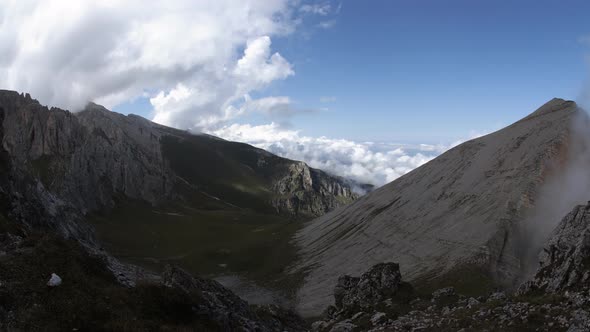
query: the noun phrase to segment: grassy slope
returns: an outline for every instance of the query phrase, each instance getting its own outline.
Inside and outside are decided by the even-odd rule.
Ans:
[[[295,258],[295,249],[289,240],[301,224],[300,220],[277,215],[273,207],[268,203],[272,195],[269,189],[273,174],[286,163],[280,158],[270,157],[266,166],[258,167],[257,163],[259,156],[255,149],[247,145],[224,141],[204,136],[168,137],[163,138],[163,152],[175,172],[191,185],[178,183],[176,189],[185,199],[155,207],[139,202],[120,200],[116,209],[105,215],[95,215],[90,218],[97,230],[99,238],[107,250],[121,259],[157,270],[167,263],[176,264],[195,274],[210,277],[223,274],[237,274],[270,288],[291,291],[295,281],[285,278],[284,270]]]
[[[195,316],[192,309],[201,302],[198,294],[186,294],[179,290],[153,284],[143,284],[133,288],[126,288],[117,283],[102,261],[89,255],[74,240],[64,240],[48,234],[30,234],[19,248],[19,255],[0,256],[0,317],[7,314],[8,318],[0,321],[0,328],[5,324],[9,324],[18,330],[69,331],[76,329],[82,331],[110,330],[114,331],[165,330],[198,330],[203,331],[216,330],[214,323],[206,318]],[[57,273],[63,278],[63,284],[56,288],[47,288],[46,283],[52,273]]]

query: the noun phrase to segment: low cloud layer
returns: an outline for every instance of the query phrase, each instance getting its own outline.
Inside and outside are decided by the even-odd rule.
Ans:
[[[274,123],[270,124],[254,126],[247,124],[237,124],[229,125],[208,133],[230,140],[248,143],[276,154],[287,158],[304,161],[313,167],[322,169],[334,174],[349,178],[362,183],[368,183],[379,186],[388,183],[427,162],[450,147],[424,144],[416,145],[392,144],[369,142],[355,142],[343,139],[333,139],[325,137],[312,137],[301,135],[298,131],[284,129]]]

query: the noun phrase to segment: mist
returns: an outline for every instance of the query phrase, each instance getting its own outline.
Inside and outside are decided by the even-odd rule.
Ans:
[[[583,94],[577,102],[578,106],[578,112],[573,118],[570,130],[570,136],[565,163],[558,165],[549,165],[551,174],[540,189],[535,201],[535,207],[530,211],[528,216],[520,226],[519,232],[521,236],[520,250],[522,274],[523,280],[528,280],[535,272],[539,265],[539,254],[557,226],[562,220],[576,205],[585,204],[590,200],[590,117],[587,112],[587,94]]]

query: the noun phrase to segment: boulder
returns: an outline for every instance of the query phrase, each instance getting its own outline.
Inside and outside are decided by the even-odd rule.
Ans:
[[[62,283],[62,281],[61,277],[54,273],[52,273],[50,278],[46,285],[49,287],[56,287],[61,285]]]
[[[334,291],[334,295],[335,303],[337,308],[349,312],[357,312],[357,309],[365,309],[372,308],[382,301],[396,296],[401,287],[407,288],[409,285],[402,282],[402,277],[399,269],[399,265],[395,263],[382,263],[374,266],[360,277],[353,277],[345,275],[340,277]]]

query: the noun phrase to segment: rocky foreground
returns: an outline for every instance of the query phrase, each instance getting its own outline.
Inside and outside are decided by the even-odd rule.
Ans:
[[[360,277],[341,276],[334,290],[335,304],[327,309],[322,319],[313,323],[312,330],[336,332],[353,331],[571,331],[590,331],[590,204],[577,207],[564,218],[555,230],[540,256],[540,267],[532,279],[526,282],[514,293],[496,292],[484,296],[470,297],[459,294],[452,287],[440,289],[430,294],[422,294],[403,281],[398,264],[386,263],[376,265]]]
[[[90,253],[77,242],[47,234],[31,232],[7,223],[0,217],[0,331],[215,331],[306,331],[305,322],[292,312],[273,305],[252,306],[215,281],[194,277],[180,268],[168,266],[161,275],[146,275],[140,268],[136,272],[134,287],[120,283],[107,264],[108,256],[100,253]]]

